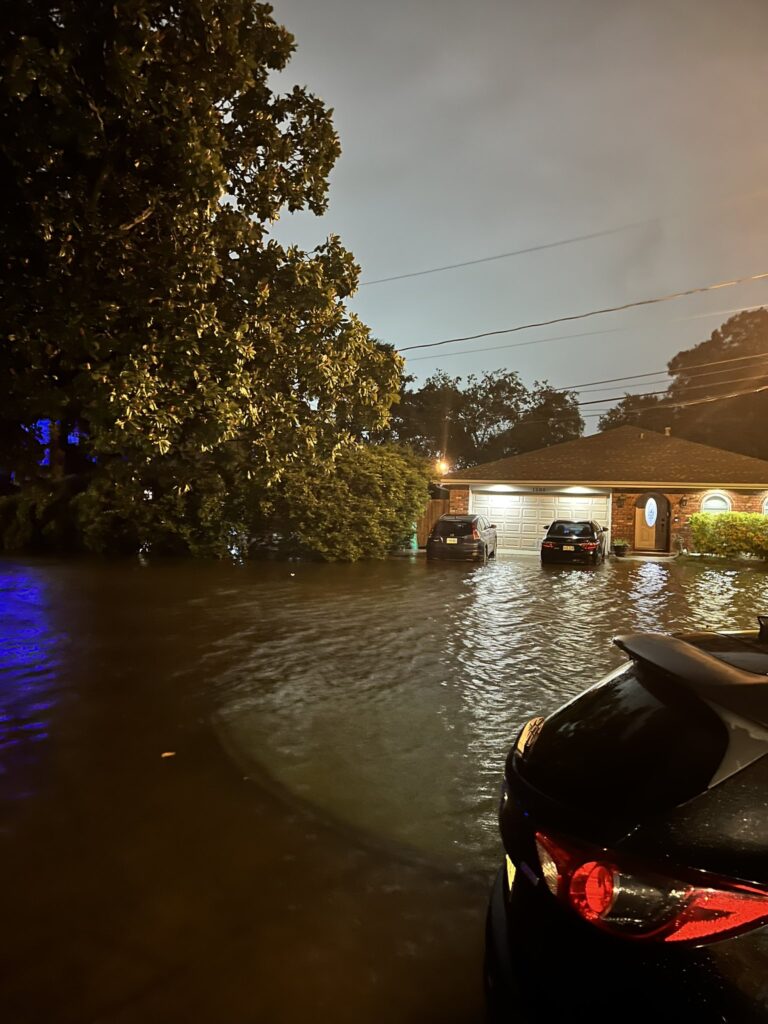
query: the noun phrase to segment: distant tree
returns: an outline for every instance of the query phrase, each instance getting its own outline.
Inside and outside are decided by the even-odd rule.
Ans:
[[[373,344],[364,325],[344,305],[357,283],[358,267],[335,236],[310,253],[279,245],[268,232],[282,210],[325,211],[328,174],[341,150],[328,109],[305,88],[274,92],[274,73],[285,69],[294,48],[293,37],[272,19],[270,6],[250,0],[117,0],[6,0],[0,71],[0,290],[3,307],[0,349],[0,464],[31,484],[42,450],[31,428],[44,417],[51,421],[51,476],[75,472],[85,479],[80,508],[87,521],[86,538],[109,550],[113,523],[121,544],[133,544],[131,519],[141,519],[143,535],[210,552],[226,552],[230,532],[245,528],[238,489],[245,480],[268,487],[298,460],[327,458],[356,435],[383,427],[398,389],[400,360],[392,351]]]
[[[768,390],[732,398],[720,397],[735,392],[747,392],[768,385],[768,310],[758,309],[737,314],[729,319],[705,341],[676,355],[667,366],[672,379],[665,395],[652,397],[627,396],[599,420],[599,428],[603,430],[626,423],[638,425],[659,431],[669,425],[675,434],[688,439],[768,460]]]
[[[394,406],[387,436],[407,445],[416,452],[433,460],[448,453],[464,453],[471,444],[461,420],[464,398],[461,388],[461,378],[450,376],[439,370],[415,391],[409,388],[415,378],[406,375],[402,380],[399,402]]]
[[[575,393],[555,390],[545,383],[537,382],[528,394],[527,405],[516,424],[499,434],[488,448],[489,459],[503,458],[575,439],[581,436],[584,424],[580,414]]]
[[[463,401],[459,418],[472,447],[465,453],[465,460],[486,461],[492,454],[498,438],[505,436],[521,421],[531,404],[531,396],[516,372],[510,371],[485,372],[480,378],[470,373],[463,391]]]
[[[669,391],[669,400],[684,402],[742,392],[768,386],[768,310],[758,309],[738,314],[730,318],[705,341],[690,349],[681,352],[670,361],[668,369],[673,378]],[[679,409],[675,418],[675,432],[689,439],[768,460],[768,390],[733,398],[685,406]],[[707,363],[720,363],[712,366],[701,366]]]
[[[459,468],[516,454],[580,436],[583,424],[572,393],[556,391],[545,383],[537,383],[529,390],[516,372],[499,370],[481,375],[468,375],[465,385],[460,377],[451,377],[441,371],[433,375],[418,390],[407,390],[408,378],[404,384],[400,402],[394,409],[390,431],[394,437],[430,458],[443,457]]]
[[[604,431],[624,425],[632,425],[643,426],[650,430],[661,431],[675,422],[675,411],[668,408],[658,408],[662,400],[657,396],[648,396],[626,393],[624,397],[614,406],[601,416],[598,422],[599,431]]]

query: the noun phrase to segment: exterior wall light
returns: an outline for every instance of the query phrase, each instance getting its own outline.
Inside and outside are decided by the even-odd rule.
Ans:
[[[625,498],[622,496],[618,496],[616,502],[617,507],[619,508],[623,508],[625,504]]]
[[[687,497],[686,496],[682,496],[679,500],[679,508],[683,508],[687,507],[688,501]]]

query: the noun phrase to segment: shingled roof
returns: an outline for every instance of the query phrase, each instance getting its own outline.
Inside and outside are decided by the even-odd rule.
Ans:
[[[512,482],[520,484],[567,484],[657,487],[671,485],[697,487],[737,487],[768,488],[768,461],[754,458],[632,426],[622,426],[612,430],[458,471],[445,477],[444,484],[467,482]]]

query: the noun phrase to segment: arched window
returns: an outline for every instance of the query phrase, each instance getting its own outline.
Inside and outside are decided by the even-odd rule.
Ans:
[[[701,503],[701,512],[717,513],[730,512],[732,507],[730,498],[725,494],[721,492],[712,492],[705,495]]]

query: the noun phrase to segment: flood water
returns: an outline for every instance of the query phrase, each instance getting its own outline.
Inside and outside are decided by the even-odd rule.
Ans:
[[[485,893],[500,856],[494,817],[502,761],[521,724],[534,713],[548,712],[622,660],[610,637],[633,629],[750,628],[758,611],[768,611],[768,573],[760,569],[619,559],[597,568],[543,566],[522,555],[479,566],[426,564],[421,556],[345,567],[288,563],[242,567],[186,564],[147,566],[7,560],[0,563],[0,864],[5,885],[0,963],[0,1021],[16,1024],[167,1022],[430,1021],[468,1022],[481,1020],[480,966]]]

